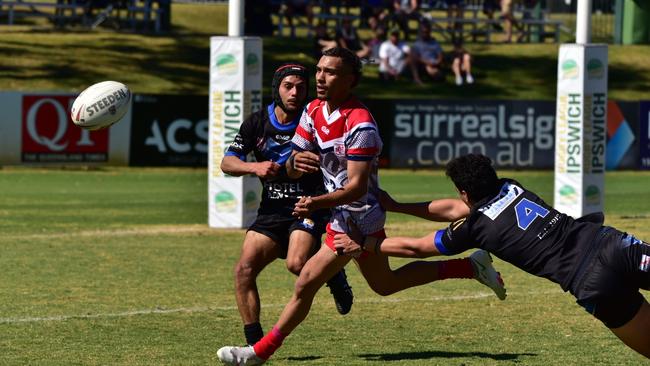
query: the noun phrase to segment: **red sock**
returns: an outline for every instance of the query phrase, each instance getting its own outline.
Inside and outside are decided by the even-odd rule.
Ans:
[[[256,343],[253,347],[256,355],[261,358],[267,360],[281,345],[286,336],[286,335],[281,334],[277,327],[275,325],[271,331],[264,336],[261,340]]]
[[[462,259],[454,259],[443,261],[438,261],[438,274],[439,280],[454,278],[474,278],[474,271],[473,267],[469,258],[464,258]]]

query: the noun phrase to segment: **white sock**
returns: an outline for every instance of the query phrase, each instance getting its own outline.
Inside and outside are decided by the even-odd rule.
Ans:
[[[458,77],[457,75],[455,79],[456,85],[458,85],[459,86],[463,84],[463,80],[461,76],[459,74]]]
[[[474,80],[473,76],[469,73],[467,73],[466,77],[466,81],[468,84],[472,84],[474,81]]]

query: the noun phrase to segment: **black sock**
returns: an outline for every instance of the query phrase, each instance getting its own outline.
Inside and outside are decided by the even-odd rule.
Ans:
[[[253,345],[259,341],[264,335],[260,322],[253,323],[244,325],[244,333],[248,344]]]

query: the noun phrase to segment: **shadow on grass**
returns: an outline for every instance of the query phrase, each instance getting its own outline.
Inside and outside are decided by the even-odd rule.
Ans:
[[[465,358],[469,357],[494,360],[499,361],[516,361],[522,356],[537,356],[537,354],[531,353],[496,353],[474,352],[461,352],[439,351],[425,351],[421,352],[404,352],[394,353],[372,354],[362,354],[358,356],[368,361],[390,361],[413,360],[418,360],[440,358],[444,358],[448,359],[464,357]]]
[[[317,360],[322,358],[323,357],[315,356],[306,356],[302,357],[287,357],[286,359],[287,361],[296,362],[304,362]]]

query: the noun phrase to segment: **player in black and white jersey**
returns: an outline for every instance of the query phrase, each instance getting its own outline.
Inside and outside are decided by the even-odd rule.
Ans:
[[[264,335],[260,320],[260,300],[255,278],[269,263],[278,258],[286,259],[286,265],[289,271],[298,275],[309,257],[316,252],[330,215],[328,209],[315,212],[310,218],[298,219],[292,216],[295,203],[303,196],[319,195],[325,192],[321,174],[312,174],[296,179],[290,179],[287,175],[285,163],[292,153],[291,141],[300,118],[307,96],[309,76],[305,67],[295,62],[280,66],[275,72],[272,84],[273,102],[265,108],[250,115],[242,124],[238,133],[222,160],[221,168],[225,173],[236,176],[254,174],[259,177],[263,186],[262,197],[256,220],[249,228],[245,237],[240,258],[235,267],[235,278],[236,300],[244,326],[244,331],[248,344],[254,344]],[[342,314],[348,314],[354,299],[343,269],[327,282],[334,297],[337,309]],[[256,161],[246,162],[246,156],[252,152],[255,156]]]
[[[468,216],[453,223],[445,230],[439,230],[421,238],[392,237],[384,240],[370,249],[387,255],[409,257],[416,253],[421,256],[450,255],[457,254],[471,248],[481,248],[531,274],[551,280],[576,297],[577,303],[600,320],[628,346],[646,357],[650,358],[650,306],[639,290],[650,290],[650,244],[611,227],[603,226],[604,215],[598,213],[575,219],[556,210],[516,181],[498,178],[488,157],[471,154],[449,161],[446,171],[460,193],[461,200],[432,201],[429,205],[466,206]],[[389,210],[426,217],[425,210],[416,210],[417,204],[397,203],[388,196],[384,196],[381,203]],[[347,235],[339,235],[335,240],[335,247],[349,254],[355,254],[364,249],[363,239],[353,234],[355,242],[351,243]]]

